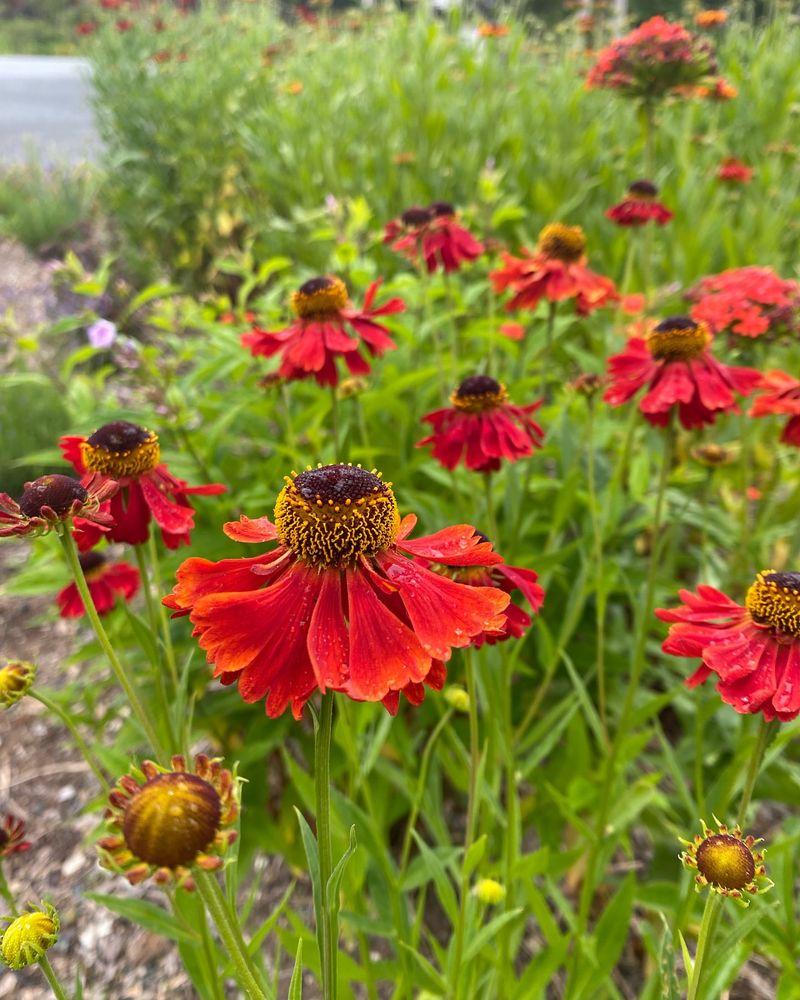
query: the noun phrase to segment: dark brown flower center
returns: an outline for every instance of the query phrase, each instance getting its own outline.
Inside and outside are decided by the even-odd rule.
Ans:
[[[296,316],[303,318],[311,318],[332,316],[346,307],[348,299],[346,286],[338,277],[320,276],[305,282],[291,297],[291,304]]]
[[[192,864],[199,853],[211,845],[216,835],[221,819],[221,801],[218,793],[210,783],[191,773],[176,772],[162,774],[145,783],[126,808],[123,824],[123,833],[127,847],[140,860],[157,866],[171,869]]]
[[[139,476],[151,471],[157,466],[160,460],[160,448],[157,435],[145,428],[127,421],[114,421],[103,426],[94,432],[81,446],[81,454],[87,470],[116,478],[133,477]]]
[[[699,844],[696,853],[697,869],[711,885],[732,890],[740,890],[752,882],[756,868],[752,851],[742,840],[730,834],[716,834],[708,837]]]
[[[637,180],[629,185],[628,192],[636,198],[643,200],[654,200],[658,194],[658,189],[656,185],[647,180]]]
[[[687,316],[673,316],[665,319],[652,329],[646,336],[646,344],[652,356],[657,360],[674,361],[688,361],[700,356],[708,346],[711,336],[705,324],[697,322]]]
[[[488,375],[474,375],[463,380],[450,398],[451,402],[457,409],[467,412],[480,412],[498,407],[504,404],[508,398],[505,386]]]
[[[402,213],[401,220],[405,226],[411,227],[415,227],[423,225],[431,221],[432,213],[430,209],[417,206],[413,206]]]
[[[79,556],[79,562],[85,576],[98,569],[106,563],[106,558],[101,552],[91,551]]]
[[[351,564],[362,555],[374,555],[388,548],[395,540],[399,523],[399,511],[390,484],[383,482],[379,475],[351,465],[336,464],[309,470],[293,477],[286,477],[286,485],[277,499],[275,510],[275,522],[281,542],[310,564],[322,567],[339,567]]]
[[[44,508],[49,508],[59,517],[67,516],[76,500],[82,505],[87,499],[87,492],[78,479],[60,474],[43,476],[28,485],[19,501],[20,508],[26,516],[31,518],[39,516]]]
[[[549,257],[568,263],[575,263],[583,256],[586,246],[586,238],[580,226],[570,226],[560,223],[553,223],[544,227],[539,234],[538,247],[539,251]]]
[[[757,575],[746,596],[745,604],[753,620],[759,624],[770,626],[777,635],[800,637],[800,572],[777,572],[770,570],[764,570]]]
[[[434,217],[443,217],[455,215],[455,208],[451,203],[444,201],[435,201],[429,206],[429,210]]]
[[[4,829],[0,827],[0,853],[7,846],[11,839],[9,833]]]

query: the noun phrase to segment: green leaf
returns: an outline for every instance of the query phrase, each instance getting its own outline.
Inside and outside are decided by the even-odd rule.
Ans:
[[[302,1000],[302,972],[303,970],[302,963],[303,941],[301,937],[298,941],[295,963],[288,991],[287,1000]]]
[[[484,834],[476,841],[471,845],[465,856],[463,868],[463,879],[467,880],[475,870],[485,855],[488,839],[488,835]]]
[[[181,926],[171,914],[155,904],[145,900],[125,898],[102,894],[87,892],[84,896],[153,933],[177,942],[200,943],[200,936]]]
[[[496,916],[471,937],[464,951],[463,959],[465,963],[469,961],[477,955],[485,945],[492,941],[497,933],[502,927],[518,918],[524,914],[524,908],[516,908]]]
[[[681,990],[677,979],[674,944],[671,929],[663,913],[659,914],[663,927],[663,932],[659,956],[659,962],[661,981],[661,1000],[681,1000]]]
[[[318,847],[315,837],[302,813],[295,806],[294,808],[300,827],[303,843],[307,859],[312,886],[316,923],[317,939],[320,956],[323,952],[322,931],[323,927],[322,912],[322,903],[323,899]]]

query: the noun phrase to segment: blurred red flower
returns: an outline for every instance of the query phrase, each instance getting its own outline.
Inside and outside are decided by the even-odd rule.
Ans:
[[[605,214],[610,220],[623,227],[636,227],[644,225],[649,221],[653,221],[662,226],[671,220],[673,216],[672,212],[657,200],[658,196],[658,188],[648,180],[639,180],[632,183],[628,188],[627,196],[619,203],[606,210]]]
[[[109,563],[103,553],[92,551],[80,554],[79,559],[89,591],[99,615],[105,615],[113,609],[118,596],[127,601],[131,600],[140,587],[140,578],[138,570],[126,562]],[[75,583],[71,582],[68,586],[62,589],[56,597],[60,616],[64,618],[77,618],[85,615],[84,605]]]
[[[709,350],[711,336],[706,326],[686,316],[668,317],[643,337],[630,338],[624,351],[610,358],[608,364],[609,387],[604,395],[604,400],[614,406],[621,405],[646,387],[647,391],[639,403],[639,409],[652,425],[666,427],[676,405],[681,424],[688,429],[714,423],[718,412],[739,412],[734,394],[747,395],[755,389],[761,378],[760,373],[750,368],[727,366],[716,360]]]
[[[4,817],[3,822],[0,826],[0,860],[13,854],[25,852],[31,848],[32,844],[24,839],[26,833],[24,821],[11,813]]]
[[[749,266],[728,270],[702,279],[686,296],[694,303],[691,309],[692,317],[707,324],[714,334],[726,332],[748,337],[756,337],[776,331],[793,331],[800,316],[800,284],[796,281],[783,279],[768,267]]]
[[[457,214],[453,204],[438,201],[425,208],[413,207],[407,210],[398,218],[392,220],[385,225],[383,242],[418,266],[420,253],[424,259],[428,272],[433,274],[440,266],[448,273],[458,270],[462,264],[474,260],[484,252],[484,245],[457,221]]]
[[[748,183],[752,180],[754,173],[753,169],[749,167],[742,161],[734,157],[726,157],[722,162],[717,172],[717,178],[721,181],[730,184],[744,184]]]
[[[764,374],[758,387],[765,392],[754,400],[748,415],[756,417],[774,414],[788,414],[790,418],[783,430],[780,441],[800,448],[800,381],[782,370],[772,370]]]
[[[432,454],[446,469],[454,469],[461,461],[470,470],[487,473],[500,469],[501,460],[513,462],[531,455],[536,448],[541,448],[544,435],[543,429],[530,417],[542,404],[542,399],[526,406],[517,406],[509,402],[505,386],[487,375],[475,375],[464,379],[450,397],[452,406],[432,411],[421,419],[432,426],[434,432],[416,443],[418,448],[432,445]]]
[[[253,356],[281,355],[280,376],[291,381],[313,376],[319,385],[336,386],[339,380],[336,363],[336,357],[341,355],[351,375],[365,375],[372,369],[359,350],[364,345],[371,356],[379,356],[396,346],[384,326],[376,322],[376,317],[404,312],[405,304],[400,298],[393,298],[379,307],[372,307],[381,282],[376,280],[367,289],[362,310],[349,304],[346,286],[338,277],[325,276],[315,278],[305,283],[292,295],[291,303],[297,319],[283,330],[266,331],[256,327],[241,337],[242,345],[249,348]]]
[[[507,253],[502,254],[503,266],[489,274],[495,291],[501,293],[508,289],[514,293],[513,297],[506,305],[506,310],[525,309],[534,311],[543,298],[552,303],[574,298],[579,315],[586,315],[598,308],[619,299],[613,281],[595,273],[586,266],[586,239],[580,227],[554,223],[545,227],[540,233],[536,253],[530,254],[524,247],[522,259]]]

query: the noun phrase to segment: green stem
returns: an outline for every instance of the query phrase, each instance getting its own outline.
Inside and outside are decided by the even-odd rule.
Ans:
[[[557,302],[552,301],[548,303],[548,314],[545,335],[545,344],[544,349],[540,356],[539,361],[541,368],[540,378],[541,394],[545,401],[549,403],[549,382],[548,380],[549,372],[548,368],[551,363],[554,327],[557,310]]]
[[[96,636],[108,659],[117,680],[124,692],[135,715],[160,763],[164,764],[168,763],[168,758],[150,718],[112,645],[99,617],[79,562],[77,550],[68,523],[60,528],[59,537],[68,563],[83,603],[86,614],[95,632]]]
[[[755,746],[750,759],[740,802],[737,818],[737,825],[742,826],[745,820],[748,807],[750,803],[768,739],[773,728],[772,724],[766,721],[762,715],[760,719],[760,725]]]
[[[455,303],[450,275],[449,272],[445,272],[445,283],[448,302],[448,308],[449,322],[451,337],[451,362],[452,380],[454,386],[458,384],[458,369],[459,347],[458,331],[455,318]]]
[[[341,459],[340,452],[339,404],[338,403],[337,389],[334,384],[331,388],[331,418],[333,445],[333,461],[338,463]]]
[[[408,864],[413,835],[424,795],[428,772],[433,750],[440,736],[453,714],[453,709],[448,709],[442,716],[430,735],[422,754],[414,799],[405,830],[397,882],[402,883]]]
[[[474,668],[471,649],[467,648],[464,652],[466,685],[469,701],[470,763],[468,797],[464,850],[465,861],[474,841],[476,820],[479,809],[477,800],[478,794],[478,786],[477,782],[480,765],[479,726]],[[456,933],[453,970],[452,992],[455,997],[460,996],[460,981],[466,923],[466,913],[469,890],[468,877],[462,874],[460,893],[460,905]]]
[[[710,946],[716,927],[720,911],[721,897],[716,891],[709,891],[703,915],[692,974],[687,996],[687,1000],[698,1000],[701,995],[700,990],[702,977],[707,957],[710,953]]]
[[[587,439],[587,475],[589,494],[589,503],[594,541],[595,583],[596,657],[596,673],[598,708],[604,739],[608,741],[606,706],[604,641],[605,627],[605,585],[603,535],[599,515],[596,490],[596,471],[595,467],[596,455],[594,431],[594,400],[588,399]]]
[[[176,694],[179,687],[178,672],[167,611],[166,607],[158,599],[159,592],[163,589],[158,551],[155,533],[151,530],[148,541],[148,551],[153,585],[156,589],[156,602],[158,611],[168,667],[174,691]]]
[[[492,473],[488,472],[483,474],[484,487],[486,500],[486,509],[487,525],[489,532],[491,542],[495,549],[499,546],[499,534],[494,503],[493,492]]]
[[[170,747],[174,743],[169,706],[160,657],[158,656],[159,630],[159,617],[152,591],[151,580],[148,569],[145,545],[137,543],[134,548],[146,604],[149,625],[156,651],[156,660],[152,665],[153,675],[158,709],[166,724],[166,731],[169,735]]]
[[[2,864],[2,860],[0,858],[0,895],[8,906],[10,915],[16,917],[20,914],[12,893],[8,884]]]
[[[332,906],[328,896],[328,886],[333,867],[330,806],[330,754],[333,723],[334,693],[328,690],[323,696],[319,722],[315,740],[315,779],[317,836],[319,856],[322,924],[321,933],[321,953],[323,1000],[336,1000],[337,988],[337,972],[338,942],[333,939]]]
[[[51,713],[59,718],[69,731],[77,748],[95,776],[106,794],[110,793],[111,786],[101,766],[78,730],[70,715],[40,689],[35,687],[29,690],[28,695],[39,702]]]
[[[271,994],[266,992],[260,983],[252,967],[238,922],[229,910],[225,897],[215,876],[211,873],[195,868],[192,874],[193,879],[208,911],[216,926],[222,941],[233,963],[237,981],[251,1000],[272,1000]]]
[[[57,1000],[68,1000],[67,994],[61,985],[46,955],[43,953],[37,962],[49,984]]]

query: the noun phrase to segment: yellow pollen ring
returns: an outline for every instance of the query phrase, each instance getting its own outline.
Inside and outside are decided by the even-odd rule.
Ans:
[[[577,262],[583,255],[586,248],[586,238],[581,226],[569,226],[562,223],[553,223],[544,227],[539,234],[538,243],[538,250],[547,256],[568,263]]]
[[[160,463],[160,447],[158,437],[152,430],[145,440],[131,449],[123,451],[116,451],[91,444],[87,441],[82,442],[80,446],[84,465],[89,472],[101,473],[115,478],[139,476],[151,471]]]
[[[787,585],[795,582],[800,584],[800,574],[777,573],[773,570],[764,570],[758,574],[756,579],[747,592],[745,604],[751,616],[756,623],[769,626],[777,633],[794,637],[800,636],[800,587]]]
[[[685,328],[679,327],[672,327],[664,330],[654,329],[646,334],[646,342],[649,352],[656,360],[675,361],[686,361],[691,360],[699,356],[704,352],[711,340],[711,335],[705,324],[699,322],[693,326]]]
[[[291,306],[296,315],[301,318],[307,318],[331,316],[339,312],[346,307],[348,300],[347,288],[341,279],[333,277],[325,280],[325,284],[310,291],[304,291],[300,289],[292,293],[290,300]]]
[[[478,413],[499,407],[508,401],[508,395],[505,385],[500,383],[498,391],[461,395],[454,391],[449,398],[455,408],[464,412],[473,413]]]
[[[296,474],[285,478],[286,485],[277,498],[274,514],[274,519],[280,541],[307,563],[321,568],[340,567],[354,564],[361,555],[371,556],[386,550],[395,542],[400,523],[399,511],[390,483],[378,482],[372,491],[362,496],[335,502],[331,499],[325,500],[318,494],[312,499],[302,496],[295,485]]]

